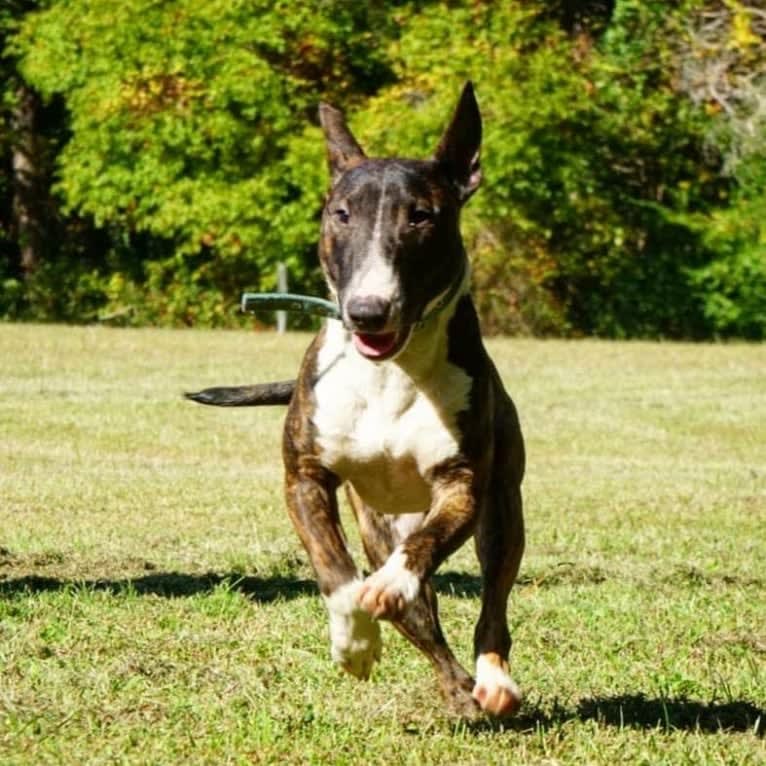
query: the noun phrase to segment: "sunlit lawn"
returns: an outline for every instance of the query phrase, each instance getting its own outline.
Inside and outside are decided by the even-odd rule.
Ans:
[[[444,715],[427,662],[385,625],[383,660],[368,684],[344,676],[330,663],[325,619],[305,557],[282,507],[280,451],[282,409],[219,410],[185,403],[181,391],[208,385],[292,377],[309,336],[238,332],[171,331],[0,325],[0,763],[452,763],[756,764],[766,759],[766,346],[495,340],[488,343],[521,414],[529,451],[525,486],[528,548],[510,610],[514,636],[514,674],[526,695],[520,718],[506,724],[456,721]],[[438,581],[445,629],[459,656],[470,664],[471,634],[479,605],[474,554],[468,545],[444,566]]]

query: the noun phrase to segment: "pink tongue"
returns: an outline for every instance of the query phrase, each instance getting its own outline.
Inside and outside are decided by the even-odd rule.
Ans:
[[[377,334],[354,333],[353,337],[355,345],[358,351],[364,355],[370,357],[376,357],[383,356],[393,348],[396,342],[397,334],[393,333]]]

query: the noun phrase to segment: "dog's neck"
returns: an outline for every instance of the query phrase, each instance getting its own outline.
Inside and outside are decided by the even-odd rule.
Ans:
[[[441,313],[446,309],[453,307],[458,297],[468,291],[470,287],[470,265],[464,251],[463,252],[461,263],[461,268],[458,275],[450,285],[442,292],[429,301],[426,305],[422,313],[421,318],[415,327],[422,327],[432,318]]]
[[[467,258],[456,289],[450,286],[448,300],[436,309],[433,308],[440,295],[424,313],[425,318],[419,321],[414,328],[410,341],[400,354],[383,364],[394,364],[416,381],[427,378],[432,374],[435,368],[447,358],[449,341],[448,326],[455,312],[457,305],[461,298],[469,293],[470,283],[470,267]]]

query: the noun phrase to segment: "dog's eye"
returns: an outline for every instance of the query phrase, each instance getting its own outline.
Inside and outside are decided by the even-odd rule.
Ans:
[[[333,214],[336,220],[343,224],[348,224],[350,216],[348,211],[344,208],[338,208],[333,211]]]
[[[409,212],[408,221],[410,226],[419,226],[431,221],[433,218],[433,211],[429,209],[421,207],[412,207]]]

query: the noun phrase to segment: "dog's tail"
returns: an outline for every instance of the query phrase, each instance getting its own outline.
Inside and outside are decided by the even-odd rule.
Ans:
[[[198,392],[188,392],[184,394],[186,398],[205,405],[231,407],[277,405],[288,405],[295,389],[295,380],[277,382],[233,387],[218,387],[208,388]]]

